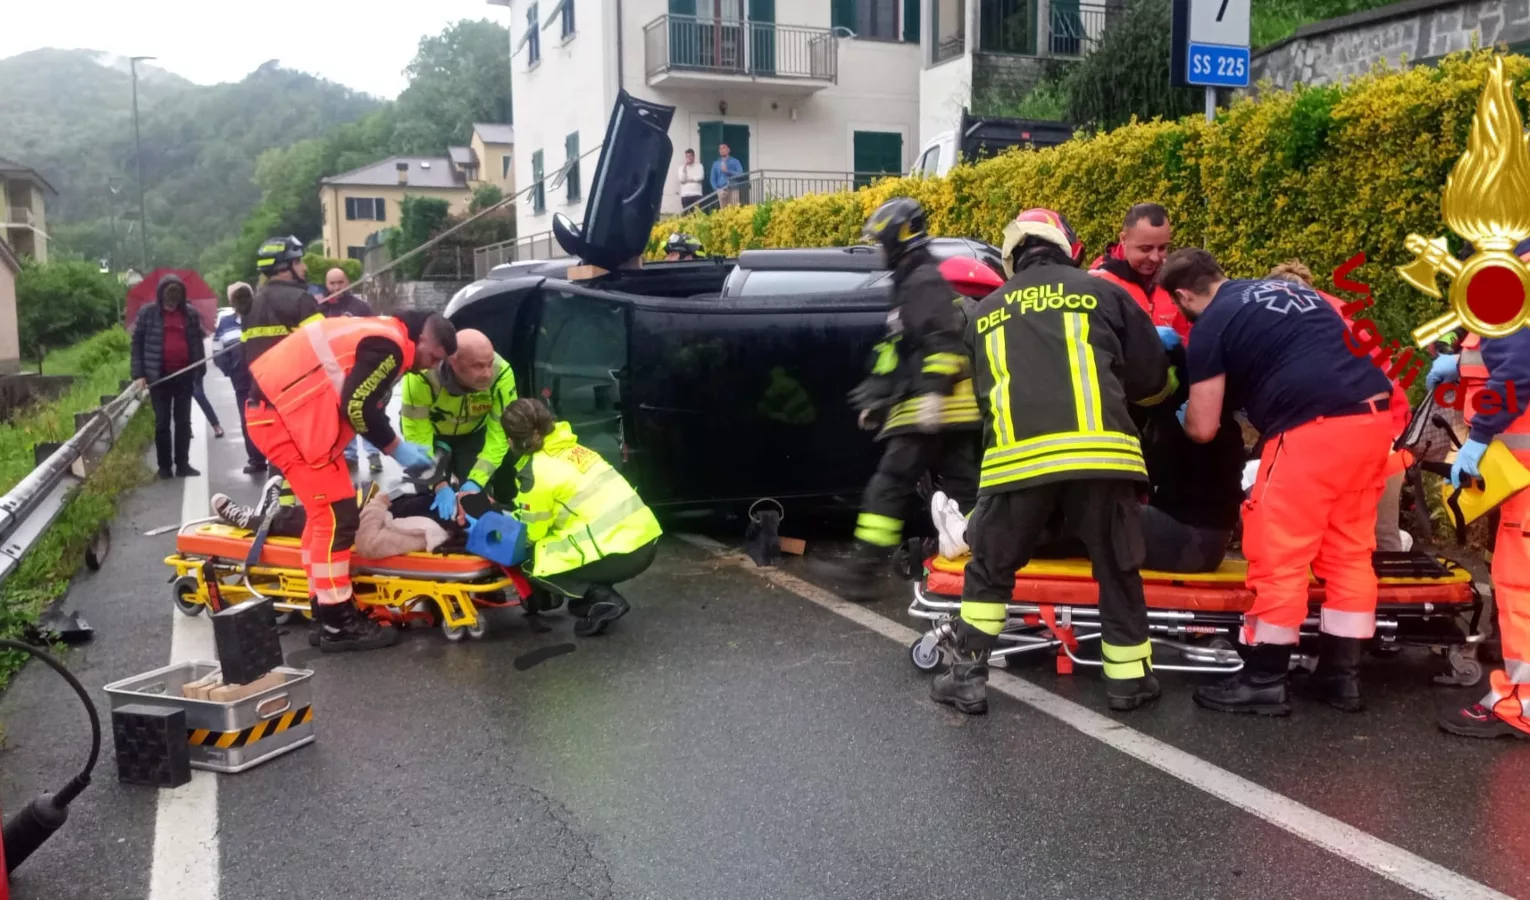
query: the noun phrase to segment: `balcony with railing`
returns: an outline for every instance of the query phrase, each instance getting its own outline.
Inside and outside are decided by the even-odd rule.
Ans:
[[[977,50],[981,53],[1041,57],[1080,58],[1095,49],[1107,26],[1124,9],[1124,4],[1115,0],[1092,2],[1088,0],[984,0],[979,10]]]
[[[12,206],[6,207],[0,206],[0,212],[4,212],[4,226],[9,227],[19,227],[32,228],[35,224],[35,219],[33,211],[29,207]]]
[[[645,55],[647,84],[654,87],[717,87],[725,85],[754,86],[780,94],[810,94],[837,82],[838,40],[831,29],[788,25],[744,19],[710,18],[665,14],[645,26]]]

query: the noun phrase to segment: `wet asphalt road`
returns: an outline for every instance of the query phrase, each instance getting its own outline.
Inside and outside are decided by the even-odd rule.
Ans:
[[[669,540],[655,568],[624,589],[635,610],[604,636],[579,640],[558,611],[535,627],[515,610],[496,615],[485,640],[449,645],[437,632],[413,632],[387,652],[319,657],[296,630],[285,638],[290,663],[315,670],[318,742],[253,770],[216,779],[220,883],[201,898],[690,898],[1141,897],[1156,898],[1409,897],[1413,892],[1015,701],[994,695],[988,717],[972,719],[933,705],[903,646],[684,542]],[[1367,662],[1368,712],[1354,716],[1303,703],[1287,721],[1209,715],[1190,703],[1191,677],[1167,673],[1160,704],[1119,722],[1511,896],[1530,896],[1530,877],[1517,850],[1530,844],[1530,742],[1475,743],[1442,735],[1431,724],[1438,705],[1471,700],[1482,691],[1431,686],[1429,660],[1410,654]],[[97,629],[96,641],[68,658],[105,709],[102,684],[165,664],[174,616],[162,561],[173,537],[142,538],[142,530],[178,519],[184,484],[155,483],[127,497],[104,570],[77,577],[68,600]],[[141,900],[149,896],[158,792],[116,784],[109,740],[94,784],[75,805],[68,826],[15,874],[16,900]],[[83,751],[84,723],[60,681],[31,665],[1,700],[0,807],[13,810],[37,791],[57,786]],[[207,380],[230,436],[209,442],[211,490],[252,496],[226,381]],[[1018,662],[1008,671],[1095,711],[1105,709],[1098,675],[1055,676],[1047,665]],[[886,597],[868,608],[906,625],[907,587],[889,579]]]

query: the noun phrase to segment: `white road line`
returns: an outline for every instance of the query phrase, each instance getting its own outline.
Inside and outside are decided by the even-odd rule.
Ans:
[[[174,790],[159,791],[148,900],[218,900],[220,888],[217,797],[217,774],[193,769],[191,782]],[[185,480],[180,521],[208,516],[210,467],[207,441],[211,428],[194,409],[194,427],[197,437],[192,443],[189,464],[204,474]],[[189,617],[171,609],[172,627],[170,662],[217,659],[208,615]]]
[[[988,688],[1024,703],[1105,744],[1324,849],[1423,896],[1440,900],[1512,900],[1506,895],[1174,747],[1006,672],[990,671]],[[747,556],[701,535],[680,534],[676,537],[868,629],[907,646],[922,634],[776,568],[760,568]]]

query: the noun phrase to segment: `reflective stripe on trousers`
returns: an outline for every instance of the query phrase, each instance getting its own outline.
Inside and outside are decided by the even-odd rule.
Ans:
[[[1353,611],[1336,609],[1325,605],[1320,612],[1320,631],[1336,637],[1347,638],[1368,639],[1374,636],[1376,619],[1374,610],[1368,611]]]
[[[1151,644],[1148,640],[1131,647],[1118,646],[1102,641],[1101,648],[1104,676],[1109,679],[1120,680],[1142,679],[1151,669]]]
[[[1262,644],[1296,645],[1299,641],[1299,627],[1290,627],[1271,624],[1255,617],[1245,616],[1244,624],[1240,632],[1240,639],[1243,644],[1250,646]]]

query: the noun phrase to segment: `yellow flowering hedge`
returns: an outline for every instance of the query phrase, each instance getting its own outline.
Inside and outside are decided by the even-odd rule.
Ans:
[[[1400,338],[1443,305],[1403,284],[1392,268],[1413,260],[1402,244],[1409,232],[1431,237],[1448,233],[1440,215],[1440,194],[1450,169],[1465,148],[1467,133],[1492,62],[1492,50],[1452,54],[1436,66],[1397,70],[1381,68],[1344,86],[1271,91],[1238,100],[1208,124],[1200,115],[1175,122],[1139,122],[1039,151],[1012,151],[974,165],[961,165],[942,178],[888,178],[862,189],[688,215],[657,224],[649,250],[657,258],[668,235],[677,230],[695,235],[711,253],[734,254],[743,249],[842,245],[859,241],[859,229],[872,210],[891,196],[914,196],[927,208],[934,234],[975,237],[997,244],[1003,225],[1024,207],[1056,208],[1069,218],[1092,256],[1114,240],[1127,207],[1136,202],[1157,201],[1170,210],[1177,246],[1202,246],[1215,253],[1233,276],[1261,276],[1274,264],[1294,257],[1305,261],[1324,284],[1333,268],[1363,250],[1368,263],[1351,277],[1370,282],[1379,302],[1373,316],[1389,335]],[[1530,95],[1524,82],[1530,59],[1509,54],[1504,67],[1522,100]]]

